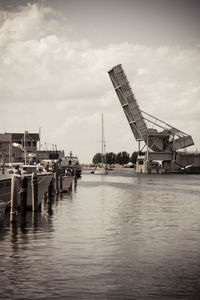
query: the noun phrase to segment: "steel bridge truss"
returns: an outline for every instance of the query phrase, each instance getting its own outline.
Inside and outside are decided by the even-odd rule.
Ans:
[[[141,110],[132,91],[128,81],[121,64],[112,68],[108,73],[115,90],[125,114],[135,138],[139,143],[143,140],[148,149],[157,152],[169,153],[173,153],[180,149],[190,146],[194,144],[193,140],[191,136],[161,120]]]

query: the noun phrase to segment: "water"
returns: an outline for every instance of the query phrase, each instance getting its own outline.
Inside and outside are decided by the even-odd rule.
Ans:
[[[63,194],[62,198],[55,199],[52,206],[44,205],[41,212],[33,215],[30,211],[25,219],[20,218],[17,226],[9,226],[9,214],[0,228],[0,299],[102,299],[118,299],[122,300],[131,299],[162,299],[200,299],[200,175],[134,175],[131,170],[124,171],[110,171],[109,176],[104,176],[85,173],[78,182],[77,187],[71,194]]]

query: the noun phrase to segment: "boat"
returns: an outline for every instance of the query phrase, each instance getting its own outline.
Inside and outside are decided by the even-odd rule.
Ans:
[[[9,203],[11,196],[11,179],[13,175],[6,175],[8,174],[2,175],[1,173],[0,178],[0,201],[1,203],[5,203],[7,207],[8,202]]]
[[[106,175],[108,172],[108,170],[104,167],[98,167],[94,170],[94,174],[102,175]]]
[[[73,155],[72,151],[70,151],[69,155],[62,159],[61,162],[61,168],[64,174],[66,175],[73,176],[73,175],[77,177],[81,177],[81,175],[82,169],[80,164],[79,161],[78,157]]]
[[[74,177],[75,176],[65,175],[62,177],[62,192],[68,192],[69,190],[72,186],[73,181]]]
[[[38,181],[38,205],[40,206],[45,194],[48,190],[48,188],[52,179],[53,179],[53,173],[49,172],[45,172],[41,173],[37,173]],[[27,207],[30,208],[32,207],[32,185],[31,181],[32,177],[32,174],[28,174],[24,176],[27,176],[28,182],[27,199]]]
[[[104,125],[103,114],[102,117],[102,131],[101,148],[101,160],[102,158],[101,164],[100,164],[95,168],[94,173],[95,174],[101,175],[105,175],[109,173],[108,172],[106,162],[106,152],[105,148],[106,148],[104,132]]]
[[[27,177],[28,184],[27,191],[27,208],[31,208],[32,206],[32,186],[31,182],[32,176],[33,173],[29,173],[28,170],[28,166],[26,166],[27,169],[22,170],[22,173],[18,168],[13,170],[13,173],[9,169],[9,174],[1,174],[0,177],[0,201],[6,204],[6,207],[10,208],[11,193],[11,189],[12,179],[15,175],[18,194],[19,195],[20,195],[21,183],[21,178],[25,176],[26,177]],[[42,171],[38,171],[36,172],[38,179],[38,205],[40,205],[44,197],[44,196],[48,189],[48,187],[53,177],[53,173],[51,172]],[[18,197],[18,206],[20,206],[20,197]]]
[[[10,204],[11,194],[11,175],[4,175],[0,174],[0,222],[2,222],[3,221],[6,209]]]

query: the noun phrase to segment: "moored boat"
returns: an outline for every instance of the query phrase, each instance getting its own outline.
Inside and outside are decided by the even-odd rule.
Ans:
[[[13,175],[0,175],[0,201],[4,203],[8,204],[10,200],[11,190],[11,179]]]
[[[62,159],[61,164],[61,168],[63,171],[63,173],[70,175],[75,175],[75,176],[80,178],[82,169],[78,159],[78,157],[73,155],[72,151],[70,151],[69,155]]]
[[[42,199],[43,201],[44,196],[48,189],[48,187],[53,177],[53,173],[49,173],[47,172],[45,173],[37,174],[38,180],[38,205],[41,205]],[[32,179],[32,175],[24,175],[28,177],[28,182],[27,199],[27,207],[30,208],[32,207],[32,196],[33,198],[32,191],[32,185],[31,181]]]
[[[31,208],[32,206],[32,186],[31,182],[32,178],[32,174],[22,174],[24,175],[16,174],[12,174],[8,175],[0,175],[0,201],[4,203],[6,203],[6,207],[10,207],[12,177],[16,176],[16,183],[18,194],[18,206],[20,206],[20,189],[21,187],[20,182],[23,176],[27,177],[28,184],[27,191],[27,208]],[[53,177],[53,173],[47,172],[43,172],[41,173],[37,173],[38,187],[38,205],[40,205],[44,197],[45,193],[48,189],[48,187]]]
[[[107,167],[103,165],[103,166],[98,167],[94,170],[94,174],[103,175],[107,174],[108,172],[107,168],[105,168]]]
[[[70,176],[66,175],[62,177],[62,192],[67,192],[70,188],[71,187],[73,182],[74,176]]]

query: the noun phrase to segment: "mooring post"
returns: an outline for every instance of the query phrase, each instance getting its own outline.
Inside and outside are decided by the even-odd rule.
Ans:
[[[25,214],[27,207],[27,192],[28,184],[28,180],[26,176],[24,176],[21,178],[21,182],[20,197],[20,209],[21,213]]]
[[[59,193],[58,182],[59,178],[58,174],[58,170],[56,170],[54,174],[54,185],[55,193],[58,194]]]
[[[38,209],[38,177],[36,173],[33,173],[32,176],[31,180],[32,194],[32,211],[37,211]]]
[[[11,200],[10,217],[10,222],[14,223],[15,222],[17,221],[18,209],[18,195],[17,184],[17,180],[16,176],[14,176],[12,177],[11,186]]]
[[[59,192],[62,193],[63,187],[63,178],[61,172],[59,175]]]
[[[48,190],[48,201],[49,203],[52,199],[54,194],[54,177],[53,177],[49,185]]]
[[[75,167],[74,174],[74,181],[76,185],[77,182],[77,169]]]

